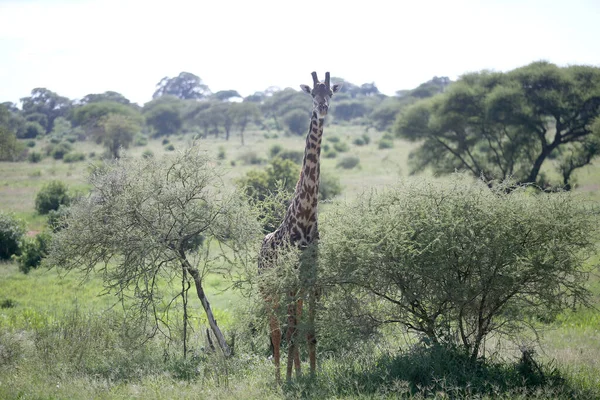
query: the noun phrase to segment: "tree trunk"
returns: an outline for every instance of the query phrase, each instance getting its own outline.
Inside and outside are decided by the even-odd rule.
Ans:
[[[198,297],[200,300],[205,311],[210,327],[213,332],[220,347],[226,357],[231,356],[231,351],[225,340],[223,335],[218,326],[209,303],[202,286],[202,280],[198,270],[192,267],[188,260],[180,253],[182,257],[181,263],[183,267],[193,278],[196,288]]]

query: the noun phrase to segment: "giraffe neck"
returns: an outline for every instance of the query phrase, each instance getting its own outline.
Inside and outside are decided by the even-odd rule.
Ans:
[[[319,118],[316,111],[313,109],[308,133],[306,139],[306,143],[303,161],[299,179],[290,205],[287,212],[284,220],[288,227],[291,241],[301,245],[310,243],[318,236],[317,227],[317,210],[319,187],[321,142],[323,130],[324,118]]]

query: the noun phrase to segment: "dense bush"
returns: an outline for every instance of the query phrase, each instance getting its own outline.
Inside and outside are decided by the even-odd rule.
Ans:
[[[291,133],[297,135],[301,135],[306,133],[310,122],[309,116],[306,112],[299,110],[293,110],[283,115],[283,122]]]
[[[85,160],[85,154],[80,152],[71,152],[73,153],[68,153],[63,157],[63,161],[66,163],[71,163],[83,161]]]
[[[33,151],[29,152],[29,153],[27,158],[30,163],[36,163],[41,161],[42,159],[42,154],[38,152]]]
[[[342,158],[337,164],[337,168],[351,169],[357,166],[360,162],[360,160],[358,156],[350,155]]]
[[[5,260],[10,259],[12,255],[19,254],[25,233],[25,227],[22,221],[18,220],[13,216],[0,211],[0,260]]]
[[[37,122],[27,122],[25,126],[25,128],[20,138],[25,139],[34,139],[39,136],[39,137],[43,136],[46,132],[44,128]]]
[[[319,192],[319,200],[329,200],[340,194],[342,191],[342,186],[340,182],[339,178],[333,175],[326,173],[325,174],[321,173],[320,177]]]
[[[41,232],[33,238],[26,239],[22,247],[21,253],[17,258],[19,265],[19,270],[26,274],[32,269],[38,268],[42,260],[48,253],[51,237],[50,233]]]
[[[345,315],[350,324],[384,324],[394,320],[419,333],[430,342],[460,346],[473,357],[477,357],[485,338],[492,333],[501,336],[515,337],[534,319],[549,321],[559,312],[576,304],[587,304],[590,295],[585,285],[589,277],[584,266],[587,258],[594,252],[598,234],[598,218],[568,193],[531,194],[523,186],[510,191],[500,185],[493,191],[481,182],[473,182],[470,178],[457,176],[449,181],[416,180],[403,182],[399,186],[361,197],[354,202],[329,209],[321,226],[320,262],[323,282],[342,284],[345,298],[333,312]]]
[[[342,153],[343,152],[347,152],[349,149],[348,143],[340,141],[333,144],[333,148],[338,152]]]
[[[146,149],[142,154],[142,157],[147,159],[148,158],[154,157],[154,153],[150,149]]]
[[[378,146],[378,148],[381,149],[389,149],[394,147],[393,140],[385,138],[383,138],[379,141]]]
[[[71,199],[68,193],[68,189],[67,185],[60,181],[55,181],[50,182],[41,189],[36,196],[35,205],[36,210],[41,214],[46,214],[51,210],[57,210],[62,205],[69,205],[71,200]]]

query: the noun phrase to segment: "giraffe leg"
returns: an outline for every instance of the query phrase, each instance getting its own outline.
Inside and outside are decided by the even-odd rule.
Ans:
[[[286,339],[288,343],[288,354],[286,376],[287,381],[290,382],[291,380],[293,365],[295,356],[297,351],[296,336],[297,325],[295,304],[292,301],[288,306],[288,326],[287,328]]]
[[[279,384],[281,379],[280,372],[280,355],[281,339],[282,335],[280,326],[276,315],[272,314],[269,321],[270,329],[271,342],[273,347],[273,359],[276,369],[275,376],[277,384]]]
[[[301,377],[301,366],[299,352],[299,344],[297,340],[298,335],[296,335],[295,342],[294,362],[296,373],[296,378]],[[301,321],[302,312],[303,304],[302,298],[298,298],[296,306],[296,326],[298,326],[299,321]]]
[[[314,376],[316,371],[316,344],[315,321],[316,293],[314,291],[313,293],[310,293],[308,304],[308,318],[307,337],[309,356],[310,372],[311,376]]]

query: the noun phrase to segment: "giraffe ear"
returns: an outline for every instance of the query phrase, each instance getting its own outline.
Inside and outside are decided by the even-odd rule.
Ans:
[[[302,90],[303,91],[309,94],[311,94],[311,88],[307,85],[301,84],[300,86]]]
[[[341,88],[343,84],[339,83],[341,84],[336,84],[332,85],[332,87],[331,88],[333,93],[337,93]]]

